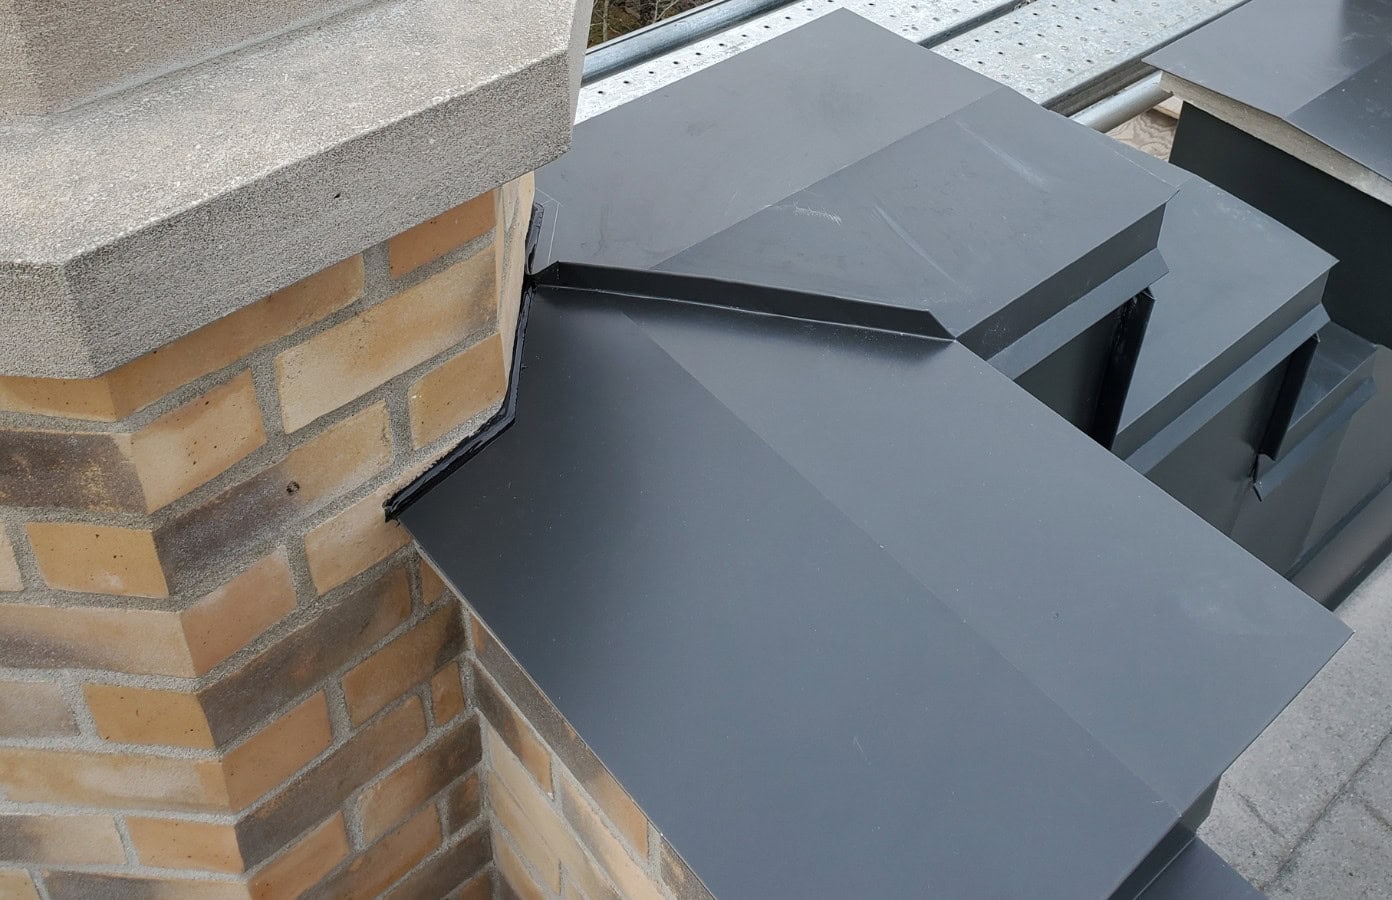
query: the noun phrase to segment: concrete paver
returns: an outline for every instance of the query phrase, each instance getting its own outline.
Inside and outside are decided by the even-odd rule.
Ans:
[[[1277,881],[1268,891],[1270,898],[1298,898],[1302,900],[1353,900],[1357,898],[1386,898],[1392,881],[1392,829],[1372,815],[1363,802],[1351,793],[1340,798],[1319,821]]]
[[[1295,841],[1281,837],[1260,819],[1252,808],[1250,802],[1239,796],[1234,789],[1224,784],[1220,788],[1211,813],[1200,832],[1208,845],[1245,878],[1258,887],[1263,887],[1274,880],[1295,846]]]
[[[1314,680],[1231,767],[1200,835],[1249,880],[1275,897],[1316,900],[1365,897],[1392,898],[1392,712],[1392,562],[1384,562],[1337,611],[1355,635]]]

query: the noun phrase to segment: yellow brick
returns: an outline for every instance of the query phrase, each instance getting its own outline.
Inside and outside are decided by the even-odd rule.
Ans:
[[[126,824],[139,861],[143,864],[155,867],[189,869],[217,872],[240,873],[245,869],[233,826],[190,821],[136,817],[127,817]]]
[[[514,893],[522,900],[545,900],[547,894],[538,886],[519,855],[514,851],[506,833],[498,833],[494,845],[495,863],[501,876]],[[550,861],[546,860],[544,864],[549,876]]]
[[[573,859],[581,856],[579,847],[565,831],[565,827],[555,810],[534,801],[526,802],[500,777],[489,772],[489,796],[495,816],[517,844],[516,849],[536,876],[538,881],[555,893],[560,889],[560,855],[553,844],[560,844]]]
[[[282,352],[275,361],[285,430],[294,431],[453,346],[496,322],[496,299],[492,246],[295,347]]]
[[[444,362],[417,380],[410,389],[409,400],[413,443],[418,448],[434,442],[491,407],[499,405],[507,389],[501,336],[494,334]]]
[[[150,510],[159,509],[212,479],[264,444],[266,440],[252,377],[248,371],[161,417],[131,436],[131,455]]]
[[[227,792],[219,765],[212,760],[193,760],[146,755],[4,747],[0,749],[0,791],[9,801],[72,804],[97,808],[119,808],[226,812]]]
[[[196,674],[177,613],[151,610],[89,607],[54,607],[26,604],[0,604],[0,665],[36,668],[98,668],[132,673],[189,676]]]
[[[311,574],[318,592],[323,593],[345,582],[410,542],[410,535],[398,522],[386,521],[383,504],[395,489],[389,484],[311,530],[305,537],[305,546]]]
[[[332,742],[332,732],[325,695],[318,692],[263,729],[225,757],[224,768],[229,798],[234,810],[245,808],[285,780],[326,749]]]
[[[387,465],[391,455],[388,415],[385,403],[379,402],[338,423],[299,447],[288,456],[282,465],[285,473],[298,487],[295,497],[305,504],[344,494]]]
[[[275,898],[298,897],[321,880],[349,854],[349,843],[341,812],[318,826],[270,863],[252,880],[250,893],[252,898]]]
[[[46,523],[30,522],[25,525],[41,571],[46,582],[55,589],[158,598],[168,597],[169,592],[151,531],[74,523]]]
[[[399,277],[460,247],[494,227],[494,192],[487,192],[388,240],[389,269],[392,277]]]
[[[9,900],[39,900],[39,896],[32,880],[28,873],[22,870],[0,869],[0,896]]]
[[[125,853],[112,816],[88,815],[42,815],[0,815],[0,857],[7,861],[67,865],[121,864],[125,862]]]
[[[59,685],[51,682],[20,682],[0,681],[0,737],[32,738],[74,736],[78,734],[75,719]]]
[[[584,843],[625,898],[646,898],[661,900],[662,894],[654,879],[643,870],[632,854],[618,839],[599,815],[591,800],[571,783],[568,778],[562,778],[560,791],[563,811],[566,819],[580,836]]]
[[[14,592],[22,590],[23,582],[11,541],[7,536],[4,529],[0,526],[0,592]]]
[[[164,745],[205,749],[213,748],[215,743],[202,707],[193,695],[175,691],[154,690],[118,685],[87,684],[83,686],[83,693],[101,736],[106,740],[123,743]]]
[[[277,551],[261,560],[222,587],[215,590],[185,610],[180,617],[196,674],[205,673],[242,648],[295,608],[295,591],[287,559],[283,551]]]
[[[233,363],[259,347],[306,327],[360,297],[363,285],[363,257],[356,256],[328,268],[106,374],[92,379],[42,379],[0,376],[0,409],[87,420],[114,421],[133,413],[180,386]]]

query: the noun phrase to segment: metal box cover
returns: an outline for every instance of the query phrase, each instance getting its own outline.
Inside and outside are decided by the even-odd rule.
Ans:
[[[1170,270],[1151,287],[1155,301],[1131,382],[1114,451],[1128,458],[1166,429],[1179,429],[1185,436],[1194,429],[1179,421],[1183,416],[1191,427],[1203,424],[1269,371],[1279,365],[1329,321],[1320,301],[1334,258],[1262,212],[1188,172],[1132,150],[1132,159],[1176,187],[1177,193],[1168,205],[1158,245]]]
[[[662,270],[923,309],[935,316],[948,332],[1013,376],[1019,375],[1165,273],[1156,242],[1171,187],[1127,160],[1107,138],[1043,109],[1006,88],[844,10],[839,10],[577,126],[573,151],[538,172],[538,189],[555,232],[543,236],[540,260]]]
[[[1285,122],[1385,179],[1392,179],[1392,5],[1383,0],[1253,0],[1151,55],[1146,62],[1205,89]]]
[[[1348,636],[1343,625],[955,341],[866,327],[856,306],[830,304],[839,321],[778,314],[757,291],[750,311],[737,285],[713,305],[540,285],[531,301],[518,376],[515,423],[403,514],[423,547],[717,896],[1107,896],[1150,859],[1224,770]]]

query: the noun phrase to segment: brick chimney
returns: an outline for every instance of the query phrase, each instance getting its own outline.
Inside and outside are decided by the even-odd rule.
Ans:
[[[383,501],[478,428],[500,406],[509,375],[534,169],[562,152],[569,141],[588,6],[571,0],[229,0],[223,4],[15,2],[0,8],[0,895],[24,897],[225,898],[301,896],[487,897],[497,888],[661,896],[688,875],[620,788],[382,511]]]

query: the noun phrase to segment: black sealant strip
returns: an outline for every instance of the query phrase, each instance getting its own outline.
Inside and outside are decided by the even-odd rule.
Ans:
[[[522,354],[527,322],[535,283],[531,270],[543,218],[542,205],[534,203],[526,240],[526,265],[508,382],[503,405],[475,434],[461,443],[411,483],[390,497],[383,506],[387,520],[395,520],[410,506],[505,432],[515,422],[518,385],[522,368]]]
[[[1124,304],[1114,335],[1113,343],[1103,378],[1103,382],[1089,435],[1110,450],[1115,443],[1125,405],[1155,301],[1154,295],[1149,287]]]

